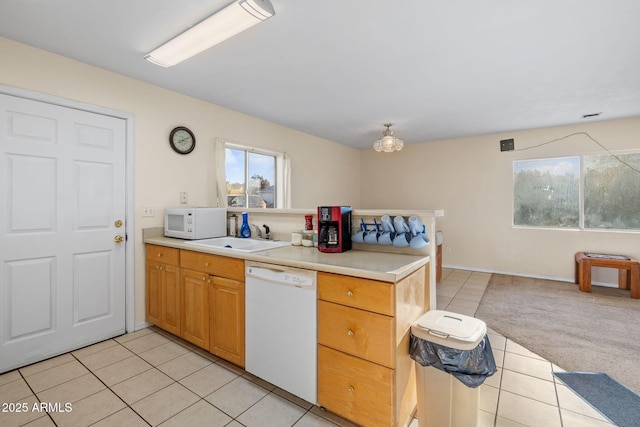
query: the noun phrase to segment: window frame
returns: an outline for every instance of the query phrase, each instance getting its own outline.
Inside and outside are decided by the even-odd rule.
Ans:
[[[630,155],[640,155],[640,151],[636,150],[628,150],[628,151],[613,153],[609,152],[605,153],[594,153],[575,155],[566,155],[552,156],[540,158],[522,159],[516,159],[512,161],[512,166],[511,170],[512,176],[512,201],[511,205],[512,211],[511,219],[513,228],[573,231],[612,232],[631,233],[640,234],[640,228],[617,228],[595,227],[588,227],[584,224],[586,220],[585,205],[586,181],[586,163],[585,158],[589,157],[591,158],[601,156],[612,156],[622,163],[626,163],[617,159],[617,156]],[[566,227],[550,225],[520,225],[515,223],[516,207],[516,175],[515,171],[517,162],[543,161],[546,160],[563,159],[564,158],[579,158],[578,197],[579,202],[578,213],[578,226],[574,227]]]
[[[230,149],[245,152],[244,161],[245,188],[244,190],[245,204],[244,208],[248,209],[249,201],[249,196],[248,192],[249,188],[248,181],[250,179],[248,167],[249,157],[250,153],[274,157],[275,163],[275,172],[274,170],[275,182],[273,183],[274,189],[274,202],[273,207],[266,207],[263,209],[272,209],[283,208],[285,205],[285,191],[287,191],[285,187],[285,163],[284,161],[286,153],[228,142],[224,142],[224,149]],[[228,194],[224,194],[228,205]],[[225,170],[226,168],[226,155],[225,157]],[[225,174],[225,183],[226,181],[226,172]]]

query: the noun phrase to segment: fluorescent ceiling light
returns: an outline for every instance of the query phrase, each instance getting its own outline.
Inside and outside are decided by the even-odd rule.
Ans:
[[[256,24],[273,16],[275,12],[269,0],[237,0],[223,9],[182,33],[146,55],[145,59],[159,66],[168,67],[175,65],[247,29]]]

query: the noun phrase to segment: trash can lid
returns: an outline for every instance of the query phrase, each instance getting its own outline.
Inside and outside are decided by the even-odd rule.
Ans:
[[[417,337],[438,344],[448,347],[463,350],[472,350],[477,346],[486,334],[486,324],[482,320],[467,316],[451,312],[439,310],[431,310],[420,317],[411,327],[411,332]]]

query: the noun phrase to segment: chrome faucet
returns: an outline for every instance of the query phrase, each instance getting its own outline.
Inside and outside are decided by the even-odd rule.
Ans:
[[[252,224],[256,231],[256,238],[262,238],[262,233],[260,227],[254,224]]]
[[[268,240],[270,239],[270,227],[265,224],[263,224],[263,226],[265,229],[265,239]]]

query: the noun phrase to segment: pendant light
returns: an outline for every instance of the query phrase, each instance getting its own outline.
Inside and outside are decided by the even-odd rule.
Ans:
[[[383,132],[383,136],[381,138],[374,142],[373,148],[378,152],[388,152],[399,151],[403,148],[404,144],[403,140],[392,135],[394,132],[389,128],[393,125],[390,123],[383,124],[387,129]]]

